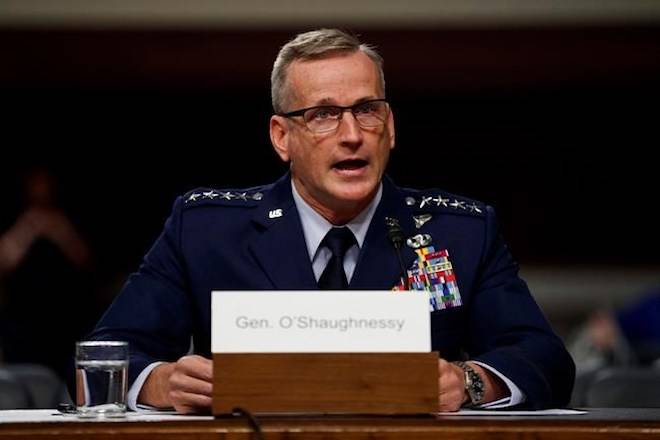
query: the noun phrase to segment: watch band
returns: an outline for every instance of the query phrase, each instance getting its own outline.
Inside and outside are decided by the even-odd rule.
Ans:
[[[485,387],[482,379],[476,371],[469,365],[461,361],[454,362],[454,364],[458,366],[464,371],[465,379],[465,389],[470,399],[470,406],[478,405],[483,402],[485,394]]]

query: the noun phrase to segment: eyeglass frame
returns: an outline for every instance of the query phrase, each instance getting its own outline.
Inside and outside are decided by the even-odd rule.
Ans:
[[[387,106],[387,117],[391,111],[391,107],[389,101],[385,98],[377,98],[358,102],[350,106],[330,105],[332,104],[313,106],[284,113],[276,113],[277,116],[289,118],[298,116],[303,117],[303,122],[306,128],[315,133],[327,133],[337,129],[340,123],[343,118],[343,114],[348,110],[350,110],[353,116],[361,127],[366,128],[360,122],[354,111],[357,107],[374,102],[384,102]],[[334,108],[340,110],[339,116],[337,120],[337,125],[334,129],[322,131],[315,131],[310,129],[304,118],[304,115],[307,111],[322,108]],[[386,124],[386,120],[383,120],[381,124],[370,126],[365,126],[368,128],[376,127]]]

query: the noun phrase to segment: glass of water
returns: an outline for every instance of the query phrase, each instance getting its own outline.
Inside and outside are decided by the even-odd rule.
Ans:
[[[128,353],[128,343],[123,341],[84,341],[76,343],[76,396],[77,412],[80,417],[125,417],[126,409]]]

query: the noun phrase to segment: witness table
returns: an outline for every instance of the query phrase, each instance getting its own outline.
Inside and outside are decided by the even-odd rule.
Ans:
[[[293,440],[298,439],[390,439],[515,440],[547,440],[634,439],[660,438],[660,409],[588,409],[588,414],[561,416],[538,415],[526,416],[471,416],[443,415],[420,417],[298,416],[263,416],[258,418],[265,439]],[[162,418],[132,414],[124,420],[108,421],[79,421],[75,416],[59,414],[53,410],[0,411],[0,439],[56,439],[125,440],[142,439],[165,440],[246,439],[257,438],[246,418],[226,418],[171,416]]]

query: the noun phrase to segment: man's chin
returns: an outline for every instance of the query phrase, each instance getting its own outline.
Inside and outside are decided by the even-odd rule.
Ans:
[[[337,186],[336,190],[333,193],[335,199],[342,204],[353,205],[366,204],[371,201],[377,190],[377,184],[368,184],[364,182],[357,182],[353,183],[346,183]]]

